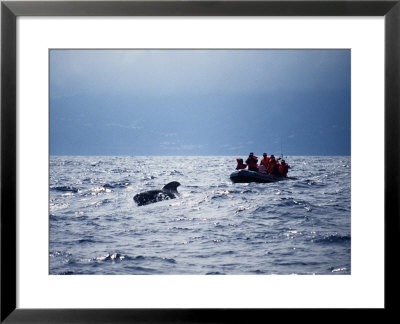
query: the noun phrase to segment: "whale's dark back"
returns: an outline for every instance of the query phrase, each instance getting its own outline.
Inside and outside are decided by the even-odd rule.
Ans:
[[[150,190],[152,191],[148,191],[137,194],[133,197],[134,201],[140,206],[159,201],[160,200],[162,200],[162,196],[163,192],[162,190]]]
[[[152,190],[136,194],[133,198],[134,201],[140,206],[146,205],[152,203],[168,199],[172,199],[175,198],[175,194],[177,194],[177,187],[181,185],[180,184],[179,182],[173,181],[164,186],[162,190]]]

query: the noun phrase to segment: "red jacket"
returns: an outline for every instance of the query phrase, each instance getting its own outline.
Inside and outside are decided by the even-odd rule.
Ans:
[[[258,168],[257,161],[258,163],[258,159],[257,156],[253,155],[252,157],[248,156],[250,157],[246,160],[246,162],[249,168]]]
[[[264,156],[260,163],[260,165],[264,165],[266,169],[267,167],[268,169],[268,166],[270,158],[266,156],[265,158]]]
[[[276,159],[271,159],[269,160],[268,171],[269,173],[274,175],[278,175],[279,173],[279,167],[280,165]]]
[[[238,170],[245,169],[247,165],[240,161],[240,159],[237,159],[237,165],[236,169]]]
[[[287,177],[288,169],[291,167],[286,163],[284,163],[279,166],[279,174],[282,176]]]

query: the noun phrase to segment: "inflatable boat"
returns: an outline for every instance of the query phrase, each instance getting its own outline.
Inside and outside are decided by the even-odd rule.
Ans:
[[[268,183],[280,181],[285,180],[294,179],[296,179],[292,177],[288,177],[274,176],[266,173],[246,170],[240,170],[233,172],[230,176],[230,178],[233,183],[246,183],[253,182],[264,183]]]

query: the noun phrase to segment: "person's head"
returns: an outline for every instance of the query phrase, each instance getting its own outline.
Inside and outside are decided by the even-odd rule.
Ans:
[[[243,159],[239,159],[239,162],[242,163],[243,163]]]
[[[284,164],[285,164],[285,160],[282,160],[281,163]]]
[[[268,155],[265,153],[263,153],[263,156],[266,157]]]
[[[274,155],[271,155],[271,158],[274,159],[275,158]]]
[[[249,155],[249,156],[253,156],[254,155],[252,151]]]

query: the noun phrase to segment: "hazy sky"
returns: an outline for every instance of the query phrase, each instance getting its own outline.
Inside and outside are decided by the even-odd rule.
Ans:
[[[351,105],[350,50],[50,50],[50,155],[240,155],[244,157],[248,152],[291,155],[350,155],[350,127]]]

